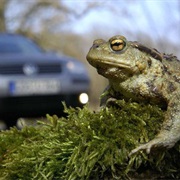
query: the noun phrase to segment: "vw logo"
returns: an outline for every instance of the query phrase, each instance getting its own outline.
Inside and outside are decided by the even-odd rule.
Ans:
[[[23,66],[23,70],[24,74],[29,75],[33,75],[37,73],[38,71],[38,67],[36,65],[32,64],[26,64]]]

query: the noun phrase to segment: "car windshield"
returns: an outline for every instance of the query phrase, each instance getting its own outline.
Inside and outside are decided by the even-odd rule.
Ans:
[[[37,54],[42,53],[42,49],[39,47],[37,45],[27,38],[21,36],[7,35],[0,35],[0,54]]]

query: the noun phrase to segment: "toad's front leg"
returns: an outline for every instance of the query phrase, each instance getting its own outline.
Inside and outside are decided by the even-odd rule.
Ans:
[[[166,114],[164,123],[162,128],[158,135],[153,139],[147,143],[145,144],[143,144],[134,149],[130,152],[130,156],[135,153],[136,153],[141,150],[145,150],[148,153],[150,153],[151,149],[154,148],[164,147],[165,148],[170,148],[174,146],[176,142],[180,140],[180,95],[174,97],[168,105],[167,113]]]
[[[149,154],[152,148],[161,147],[168,148],[166,149],[173,147],[176,142],[180,139],[179,137],[177,138],[171,138],[171,134],[172,135],[169,131],[161,131],[163,132],[159,132],[161,133],[159,134],[152,140],[147,143],[141,145],[131,151],[129,155],[131,156],[133,154],[137,153],[138,151],[145,150],[147,154]]]

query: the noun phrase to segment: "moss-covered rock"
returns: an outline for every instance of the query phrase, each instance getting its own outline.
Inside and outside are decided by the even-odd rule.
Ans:
[[[40,122],[40,125],[35,127],[24,127],[21,131],[14,128],[0,133],[0,179],[5,179],[9,180],[14,179],[35,179],[42,180],[46,179],[50,180],[61,179],[71,180],[100,179],[140,179],[149,178],[156,179],[175,178],[180,178],[180,163],[179,159],[180,151],[180,145],[178,144],[170,150],[162,149],[154,151],[149,155],[144,152],[140,152],[128,158],[128,153],[140,143],[147,142],[154,137],[160,129],[163,118],[163,113],[161,109],[155,106],[140,104],[132,102],[127,102],[121,100],[116,102],[116,106],[102,109],[97,112],[91,112],[86,105],[83,109],[64,108],[67,115],[67,117],[58,118],[57,116],[47,116],[49,123],[44,123]]]

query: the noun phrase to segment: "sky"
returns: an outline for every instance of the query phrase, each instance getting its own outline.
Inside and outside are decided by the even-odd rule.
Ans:
[[[88,4],[97,3],[97,6],[91,9],[85,14],[79,18],[73,18],[68,22],[64,25],[65,30],[73,32],[84,35],[93,34],[97,33],[103,35],[101,36],[109,37],[113,36],[117,34],[123,35],[127,37],[131,40],[138,40],[140,34],[144,34],[149,36],[152,40],[156,41],[160,39],[177,44],[180,48],[180,0],[61,0],[67,7],[80,14],[86,9]],[[9,19],[15,16],[20,18],[25,7],[29,6],[33,0],[22,0],[22,4],[16,3],[20,1],[14,1],[9,8],[6,14]],[[39,15],[36,19],[34,19],[31,27],[37,30],[43,26],[38,25],[38,20],[43,16],[52,16],[53,11],[49,10],[44,13]],[[17,21],[10,21],[9,25],[9,29],[13,29],[18,25]]]
[[[132,1],[116,0],[112,0],[110,1],[106,1],[106,4],[101,5],[101,8],[97,8],[92,11],[85,17],[72,23],[72,28],[75,32],[82,33],[90,31],[97,28],[100,31],[104,31],[107,33],[112,34],[117,31],[121,32],[128,32],[134,34],[141,32],[148,34],[154,38],[162,38],[166,37],[170,41],[180,44],[180,0],[136,0]],[[65,1],[71,5],[72,1]]]

